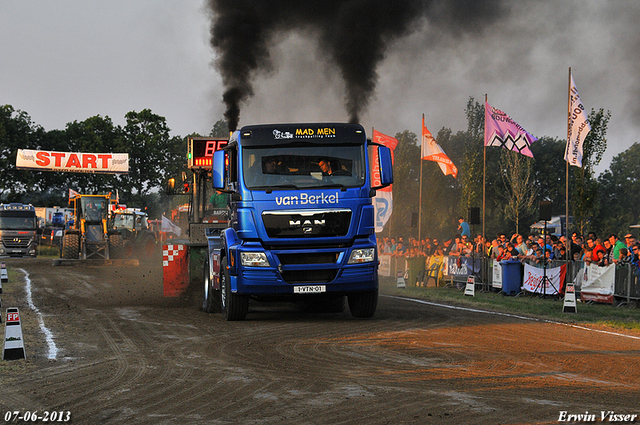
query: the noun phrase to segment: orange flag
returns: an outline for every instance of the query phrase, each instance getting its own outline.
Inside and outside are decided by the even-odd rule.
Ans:
[[[450,174],[455,178],[457,178],[458,169],[444,152],[427,128],[424,123],[424,118],[423,116],[422,125],[422,136],[421,159],[433,161],[437,162],[445,176]]]

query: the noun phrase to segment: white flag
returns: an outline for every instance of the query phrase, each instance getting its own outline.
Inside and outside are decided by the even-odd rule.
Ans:
[[[565,155],[565,160],[574,166],[582,167],[583,147],[583,143],[587,135],[591,129],[584,107],[582,103],[572,75],[570,76],[570,98],[568,116],[568,134]]]
[[[162,216],[162,220],[161,231],[169,233],[170,232],[175,234],[179,237],[181,234],[181,228],[175,224],[165,216]]]

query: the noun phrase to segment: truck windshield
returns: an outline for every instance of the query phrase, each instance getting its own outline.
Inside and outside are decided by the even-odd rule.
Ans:
[[[115,214],[113,221],[113,229],[134,229],[134,218],[133,214]]]
[[[333,145],[311,145],[307,146],[248,147],[243,150],[243,176],[246,187],[250,189],[276,189],[337,187],[359,187],[364,184],[366,176],[365,170],[364,147],[360,145],[355,146]]]
[[[4,213],[0,215],[0,229],[5,230],[32,230],[36,229],[36,219],[35,214],[31,213],[31,216],[27,216],[23,213],[20,215],[16,215],[19,213],[14,213],[10,215]]]
[[[81,198],[82,211],[84,216],[87,221],[100,221],[106,217],[108,207],[106,199],[86,197]]]

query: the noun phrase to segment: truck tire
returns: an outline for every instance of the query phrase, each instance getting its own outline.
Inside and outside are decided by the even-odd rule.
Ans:
[[[348,303],[352,316],[356,318],[369,318],[374,315],[377,307],[378,297],[378,289],[375,290],[358,292],[348,295]]]
[[[123,240],[122,235],[118,234],[110,234],[109,237],[109,255],[111,259],[120,259],[124,258],[124,244]]]
[[[80,252],[80,239],[78,234],[64,234],[63,238],[62,247],[62,257],[66,259],[78,259]]]
[[[205,261],[203,274],[204,276],[202,290],[203,288],[202,299],[202,310],[207,313],[212,313],[216,311],[218,306],[219,301],[216,298],[216,292],[213,287],[210,277],[209,262]]]
[[[220,297],[220,303],[223,316],[226,321],[239,321],[244,320],[248,312],[249,298],[246,296],[235,294],[231,292],[230,280],[227,265],[227,260],[225,256],[221,263]]]

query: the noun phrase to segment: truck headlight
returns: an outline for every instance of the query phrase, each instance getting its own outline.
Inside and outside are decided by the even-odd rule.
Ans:
[[[354,249],[351,253],[350,257],[347,264],[353,264],[370,262],[374,261],[375,252],[375,248],[368,248],[366,249]]]
[[[265,267],[271,266],[264,252],[241,252],[240,254],[241,266]]]

